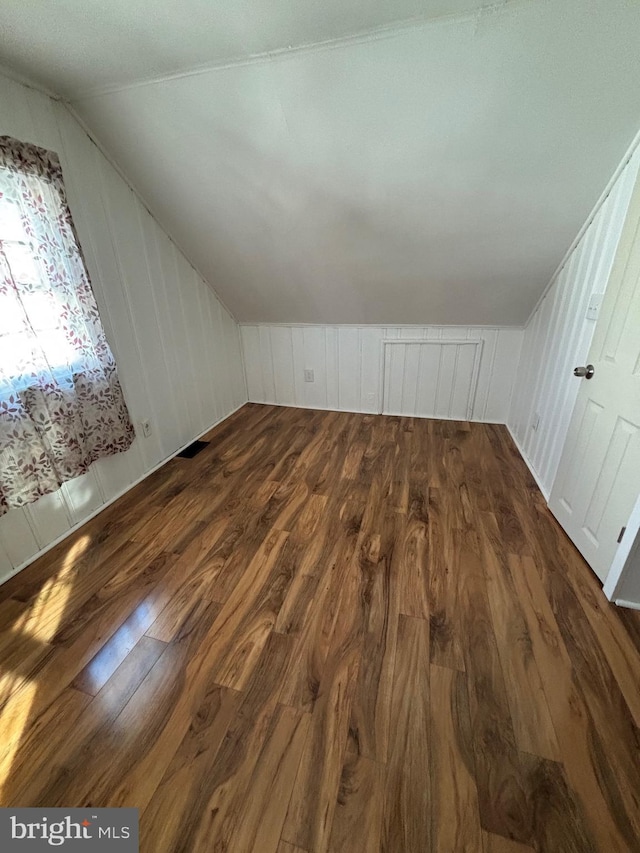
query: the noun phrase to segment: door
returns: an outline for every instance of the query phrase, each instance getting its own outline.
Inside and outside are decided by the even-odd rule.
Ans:
[[[549,502],[552,511],[600,579],[604,582],[613,561],[622,528],[626,525],[640,491],[640,181],[635,187],[608,284],[587,362],[594,367],[591,379],[585,365],[576,379],[581,385]]]

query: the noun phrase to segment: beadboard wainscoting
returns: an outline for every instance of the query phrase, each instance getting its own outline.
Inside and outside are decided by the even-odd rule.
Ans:
[[[247,401],[237,323],[101,153],[64,106],[40,93],[0,76],[0,132],[59,153],[69,201],[109,343],[116,358],[121,383],[138,435],[130,451],[97,461],[87,473],[23,509],[15,509],[0,517],[0,582],[176,452]],[[142,420],[149,420],[151,434],[143,438],[140,426]]]
[[[459,415],[461,394],[472,401],[469,420],[505,423],[507,417],[523,333],[521,329],[436,326],[405,327],[240,324],[249,401],[345,411],[378,413],[383,411],[383,396],[388,388],[386,410],[409,415],[451,417]],[[456,347],[428,347],[430,361],[436,372],[430,396],[418,388],[419,372],[426,381],[426,361],[407,354],[409,347],[385,345],[385,341],[466,342],[479,344],[464,349],[480,351],[474,395],[468,396],[469,366],[467,355],[456,358]],[[395,350],[395,355],[385,362],[384,350]],[[305,381],[305,371],[313,371],[313,381]]]
[[[586,363],[596,321],[586,316],[592,296],[605,291],[640,163],[639,148],[623,168],[612,188],[571,253],[558,271],[528,322],[525,329],[519,368],[508,424],[510,430],[546,498],[550,495],[580,384],[573,374],[574,366]]]

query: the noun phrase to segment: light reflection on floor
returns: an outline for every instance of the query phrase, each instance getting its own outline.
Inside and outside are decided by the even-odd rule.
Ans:
[[[110,698],[114,701],[119,701],[118,697],[108,692],[106,697],[101,697],[100,690],[116,669],[134,647],[141,637],[153,622],[157,615],[156,610],[148,600],[144,600],[136,608],[88,665],[86,673],[86,685],[90,692],[97,692],[96,699],[103,704],[108,703]]]

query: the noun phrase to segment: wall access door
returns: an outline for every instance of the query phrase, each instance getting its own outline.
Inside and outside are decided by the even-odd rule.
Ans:
[[[466,420],[471,418],[475,396],[483,344],[482,340],[433,340],[389,339],[384,341],[383,414]]]

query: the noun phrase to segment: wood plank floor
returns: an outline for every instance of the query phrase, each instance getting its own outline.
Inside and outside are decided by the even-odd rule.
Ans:
[[[137,806],[140,810],[142,851],[211,851],[271,853],[421,853],[640,852],[640,615],[608,605],[597,581],[553,519],[504,427],[248,405],[211,432],[207,449],[192,459],[174,459],[48,554],[0,588],[0,798],[3,806]]]

